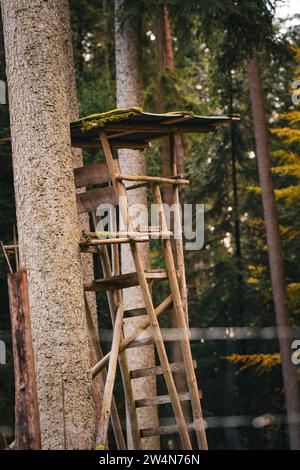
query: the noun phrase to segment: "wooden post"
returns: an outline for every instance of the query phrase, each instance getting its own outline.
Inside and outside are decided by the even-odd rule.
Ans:
[[[176,264],[177,274],[180,292],[187,322],[188,324],[188,314],[187,291],[185,269],[184,255],[183,244],[182,238],[178,239],[174,237],[174,248],[176,259]],[[179,193],[179,186],[172,186],[172,204],[176,204],[176,208],[174,216],[174,223],[179,223],[180,220],[180,226],[176,228],[182,231],[180,215],[179,206],[180,202]],[[176,178],[177,175],[177,165],[175,153],[175,137],[172,133],[169,138],[169,142],[171,170],[171,175]],[[174,232],[176,232],[175,227],[174,228]]]
[[[15,384],[15,449],[22,450],[37,450],[41,448],[39,412],[35,376],[35,367],[32,343],[30,314],[26,270],[22,268],[16,273],[12,273],[8,274],[8,287],[13,349]]]
[[[124,389],[126,406],[126,412],[128,413],[131,429],[132,442],[135,450],[142,449],[141,439],[138,427],[137,415],[131,381],[125,352],[119,355],[119,366],[122,378],[122,381]],[[112,277],[112,270],[107,246],[101,244],[98,248],[104,276],[106,278]],[[120,292],[112,291],[107,291],[107,296],[112,323],[114,326],[118,301],[121,300]],[[94,226],[96,227],[96,220],[95,213],[93,213]],[[115,268],[118,272],[118,268],[116,265]]]
[[[120,344],[119,350],[119,354],[131,345],[139,336],[143,331],[149,327],[150,323],[149,318],[145,318],[132,332],[129,336],[124,339]],[[92,378],[96,377],[106,365],[110,357],[111,351],[104,356],[102,358],[92,369],[91,374],[92,372]],[[169,307],[172,303],[172,297],[170,294],[155,310],[156,316],[158,316],[165,311],[165,309]]]
[[[108,369],[104,392],[99,430],[99,440],[98,444],[105,446],[107,435],[111,406],[113,395],[113,390],[115,382],[119,349],[120,344],[121,340],[123,323],[123,317],[124,309],[123,304],[119,304],[118,306],[114,328],[111,352]]]
[[[190,394],[194,420],[194,424],[198,443],[200,449],[205,450],[207,449],[207,444],[204,423],[197,384],[197,381],[194,369],[189,340],[188,328],[179,288],[173,256],[171,242],[169,239],[162,240],[167,273],[168,271],[169,282],[173,298],[173,304],[180,332],[182,353],[187,377],[187,381]],[[161,194],[159,186],[156,183],[153,187],[154,202],[159,206],[159,213],[162,226],[162,230],[166,230],[167,228],[162,201]]]
[[[86,294],[84,295],[85,303],[85,307],[87,324],[89,336],[94,350],[95,356],[97,361],[99,361],[103,358],[103,354],[101,346],[96,332],[96,328],[93,319],[87,300]],[[126,445],[121,424],[117,407],[114,396],[112,396],[111,411],[111,421],[118,450],[126,450]],[[107,377],[107,371],[105,367],[103,367],[101,376],[102,382],[104,385]]]
[[[170,189],[170,195],[171,203],[175,209],[172,220],[173,224],[170,228],[174,234],[172,241],[172,247],[180,293],[185,314],[187,325],[189,324],[188,309],[186,280],[183,244],[182,235],[182,225],[180,205],[179,188],[178,186],[172,186]],[[168,145],[170,172],[172,177],[177,177],[178,173],[178,169],[176,138],[174,134],[169,135],[169,147]],[[188,391],[188,388],[185,371],[179,371],[174,373],[174,377],[177,389],[180,392],[184,392]],[[175,362],[183,360],[180,341],[177,341],[172,344],[173,359]],[[182,404],[184,413],[187,421],[191,422],[191,415],[189,403],[183,402]],[[176,314],[172,315],[171,322],[172,327],[178,328]],[[177,238],[177,231],[181,233],[181,238]]]

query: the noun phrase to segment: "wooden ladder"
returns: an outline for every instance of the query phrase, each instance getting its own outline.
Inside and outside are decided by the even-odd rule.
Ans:
[[[130,420],[133,445],[135,449],[141,449],[141,438],[164,434],[179,433],[182,449],[192,449],[190,432],[196,432],[198,448],[206,451],[207,445],[205,429],[195,371],[195,363],[192,358],[187,317],[185,277],[179,268],[184,262],[181,248],[176,246],[177,258],[177,272],[174,260],[171,240],[164,212],[160,184],[172,184],[174,202],[179,202],[178,188],[180,184],[188,184],[187,180],[177,176],[176,165],[172,165],[172,176],[168,178],[122,175],[117,162],[114,158],[106,135],[103,130],[99,136],[107,165],[99,164],[104,171],[99,171],[98,175],[102,181],[109,179],[113,185],[106,188],[96,189],[79,196],[78,201],[79,213],[88,210],[93,213],[94,223],[96,228],[95,201],[113,201],[119,205],[119,212],[126,226],[126,231],[111,233],[109,238],[100,238],[97,232],[85,234],[80,243],[82,252],[99,253],[102,265],[103,277],[85,285],[85,291],[106,291],[113,325],[113,333],[111,351],[105,355],[98,351],[98,361],[91,370],[93,379],[102,371],[105,375],[105,385],[97,444],[99,448],[104,448],[107,437],[109,419],[111,418],[117,442],[119,448],[124,448],[124,439],[120,433],[120,426],[113,395],[113,391],[118,361],[125,393],[126,411]],[[123,181],[131,181],[136,183],[134,187],[149,185],[152,189],[154,201],[158,208],[160,225],[155,238],[161,238],[166,270],[156,270],[144,271],[140,252],[141,244],[150,240],[154,232],[135,232],[128,208],[127,191]],[[158,321],[158,316],[171,306],[176,317],[183,359],[183,363],[170,363],[167,354],[161,330]],[[176,424],[156,428],[139,430],[136,409],[141,407],[171,403]],[[149,368],[129,371],[126,359],[126,349],[154,343],[161,365]],[[163,375],[167,389],[168,395],[159,396],[135,400],[131,380],[152,375]],[[122,289],[137,285],[140,286],[145,307],[124,312]],[[129,243],[136,272],[121,275],[119,271],[118,244]],[[153,305],[150,283],[156,279],[168,279],[171,294],[157,306]],[[148,314],[129,336],[123,337],[123,319],[127,316],[144,315]],[[177,371],[185,372],[188,392],[178,394],[173,375]],[[182,406],[182,401],[190,401],[193,419],[193,423],[187,423]],[[89,182],[82,172],[77,172],[77,179],[81,179],[82,185]],[[139,339],[140,334],[147,328],[152,332],[151,336]],[[170,136],[171,155],[174,150],[174,137]],[[113,255],[111,262],[108,249],[111,245]],[[86,194],[95,191],[92,198]]]

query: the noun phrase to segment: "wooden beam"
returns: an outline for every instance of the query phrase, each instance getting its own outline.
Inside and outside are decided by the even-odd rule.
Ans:
[[[102,188],[94,189],[86,192],[80,193],[76,195],[77,207],[77,211],[79,214],[82,213],[96,211],[97,207],[101,204],[108,204],[106,203],[112,204],[116,206],[118,203],[112,186]]]
[[[123,354],[119,354],[118,357],[119,366],[121,374],[125,397],[126,411],[130,425],[129,431],[132,439],[134,449],[142,449],[141,441],[138,427],[137,412],[135,407],[132,383],[130,378],[125,351]],[[100,256],[103,273],[105,277],[112,277],[112,271],[110,259],[107,246],[103,245],[98,247],[98,252]],[[122,299],[121,291],[107,291],[107,296],[112,323],[114,326],[115,320],[115,314],[118,304]],[[92,212],[94,224],[96,227],[96,219],[95,212]]]
[[[108,138],[109,138],[110,132],[127,131],[139,133],[150,132],[157,132],[180,133],[190,133],[197,132],[204,133],[209,132],[213,130],[219,125],[226,124],[224,123],[206,123],[205,125],[193,124],[184,124],[174,125],[170,124],[170,125],[155,124],[153,123],[149,124],[123,123],[119,123],[113,122],[106,126],[105,130]]]
[[[8,287],[13,349],[15,386],[15,449],[20,450],[37,450],[41,448],[40,428],[36,381],[35,364],[32,343],[30,313],[27,283],[26,269],[21,269],[16,273],[12,273],[8,274]]]
[[[111,352],[108,368],[105,386],[103,395],[103,399],[100,420],[99,432],[97,445],[105,447],[106,443],[108,428],[110,414],[113,396],[113,390],[115,382],[117,368],[119,348],[121,340],[122,335],[123,321],[123,315],[124,309],[123,304],[119,304],[117,310],[115,322],[114,329]]]
[[[142,332],[148,327],[150,323],[147,316],[132,332],[132,333],[121,342],[120,347],[119,353],[123,352],[127,348],[139,347],[148,344],[153,344],[153,337],[149,337],[137,339]],[[97,363],[91,370],[92,378],[96,377],[108,361],[109,359],[110,353],[107,353],[102,360]],[[168,296],[155,310],[157,317],[164,311],[172,304],[172,296]]]
[[[178,327],[180,330],[180,339],[183,359],[185,366],[188,388],[191,398],[194,422],[198,445],[200,449],[205,450],[208,448],[202,411],[198,392],[196,375],[194,370],[189,340],[189,333],[187,323],[180,292],[173,256],[171,242],[169,239],[163,239],[162,242],[165,262],[171,291],[173,298],[174,311],[176,316]],[[163,231],[167,227],[162,200],[159,184],[153,184],[153,190],[154,202],[158,205],[161,224],[161,228]]]
[[[113,149],[121,149],[125,148],[137,150],[144,150],[149,147],[149,143],[147,142],[122,141],[115,141],[111,143]],[[72,142],[72,146],[76,148],[102,148],[101,144],[100,144],[99,140],[95,140],[91,139],[92,140],[80,139],[73,139]]]
[[[82,242],[88,243],[93,239],[98,240],[109,239],[109,237],[115,238],[119,237],[124,238],[128,237],[135,240],[141,237],[147,237],[154,236],[158,238],[163,238],[170,237],[173,235],[171,231],[165,230],[167,231],[158,231],[151,230],[147,231],[104,231],[88,232],[84,232]]]
[[[88,240],[90,241],[82,240],[80,242],[80,246],[82,247],[86,247],[90,246],[91,247],[101,245],[105,245],[120,244],[129,243],[131,240],[131,238],[124,238],[120,237],[118,238],[112,238],[98,239]],[[141,236],[140,237],[136,237],[135,240],[137,242],[149,242],[149,237]]]
[[[128,273],[120,275],[98,279],[92,281],[84,285],[85,291],[93,291],[97,292],[106,291],[111,291],[135,286],[139,284],[138,275],[134,272],[135,273]],[[157,271],[145,271],[146,279],[150,281],[156,279],[167,279],[167,275],[166,271],[161,270]]]
[[[135,379],[143,377],[151,376],[156,375],[161,375],[163,374],[163,370],[161,366],[155,366],[153,367],[140,369],[132,370],[130,373],[131,379]],[[173,373],[175,372],[184,371],[184,363],[182,362],[178,362],[174,363],[171,363],[170,366]],[[193,362],[195,369],[197,365],[196,361],[193,361]]]
[[[136,407],[138,408],[150,406],[169,404],[171,403],[171,400],[169,395],[162,395],[158,396],[148,398],[140,399],[139,399],[135,401]],[[184,393],[179,393],[179,398],[181,402],[184,401],[188,401],[190,400],[190,396],[189,392],[182,392]],[[199,395],[201,398],[201,394],[199,390]]]
[[[98,332],[94,322],[93,316],[90,310],[86,295],[84,293],[85,308],[87,325],[88,329],[88,333],[90,341],[93,346],[94,353],[97,361],[100,361],[103,356],[103,352],[100,344]],[[116,402],[113,395],[111,406],[111,420],[118,451],[119,450],[126,450],[126,443],[124,437]],[[107,376],[107,369],[103,368],[101,376],[101,383],[104,389],[105,384]]]
[[[159,435],[163,435],[174,434],[179,433],[179,429],[177,424],[169,424],[171,425],[160,426],[156,428],[141,429],[140,434],[142,438],[146,437],[150,437]],[[194,426],[193,423],[188,423],[187,426],[189,431],[190,431],[194,430]]]
[[[75,186],[77,188],[84,187],[88,185],[94,185],[104,183],[110,181],[110,177],[106,163],[103,162],[93,165],[81,167],[74,170]]]
[[[125,180],[126,181],[142,182],[157,183],[161,184],[182,185],[188,185],[190,184],[189,180],[177,178],[168,178],[152,176],[132,175],[117,174],[115,178],[119,181]]]

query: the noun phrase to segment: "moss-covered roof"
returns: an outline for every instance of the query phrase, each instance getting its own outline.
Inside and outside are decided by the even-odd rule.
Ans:
[[[99,137],[99,132],[104,129],[113,148],[143,148],[147,147],[150,141],[172,134],[195,133],[206,133],[215,131],[218,127],[240,119],[237,115],[231,116],[199,116],[190,111],[176,111],[163,114],[148,113],[143,111],[143,109],[138,107],[132,107],[123,109],[116,109],[101,113],[90,115],[71,122],[70,126],[71,132],[72,145],[76,147],[101,147]],[[10,142],[10,138],[1,138],[0,144],[4,144]]]
[[[121,109],[116,109],[106,112],[87,116],[72,122],[71,127],[72,145],[82,147],[95,147],[100,146],[99,137],[100,130],[105,130],[111,144],[117,148],[127,147],[138,148],[146,147],[150,141],[172,133],[178,134],[189,133],[205,133],[213,131],[218,127],[233,121],[239,120],[239,116],[199,116],[190,111],[178,111],[162,114],[157,114],[144,112],[142,108],[136,107]]]

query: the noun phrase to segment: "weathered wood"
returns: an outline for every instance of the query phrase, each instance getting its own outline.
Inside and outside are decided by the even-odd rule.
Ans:
[[[189,180],[178,178],[168,178],[152,176],[132,175],[128,175],[118,174],[115,178],[119,181],[130,181],[155,183],[176,185],[188,185],[190,184]]]
[[[117,149],[122,149],[124,148],[138,150],[144,150],[149,147],[149,146],[148,142],[143,142],[123,141],[114,141],[112,144],[112,148]],[[76,148],[100,148],[102,147],[99,141],[100,140],[89,140],[83,139],[79,140],[77,139],[73,139],[72,142],[72,146]]]
[[[151,295],[145,274],[141,258],[139,254],[137,245],[132,241],[130,246],[143,297],[149,318],[154,339],[161,363],[164,368],[164,376],[168,391],[171,398],[175,417],[179,430],[183,448],[188,450],[192,448],[190,439],[187,427],[175,384],[170,367],[164,343],[153,305]],[[100,134],[100,138],[115,191],[116,195],[119,199],[119,206],[122,217],[128,227],[129,232],[132,230],[132,223],[128,211],[128,207],[125,187],[123,182],[116,180],[115,176],[118,174],[107,138],[103,130]]]
[[[184,310],[187,323],[188,325],[188,312],[187,291],[185,271],[184,253],[183,246],[183,242],[182,238],[174,238],[175,263],[180,292]],[[175,208],[174,219],[174,223],[176,223],[180,226],[172,228],[175,234],[176,230],[180,233],[182,233],[181,220],[180,206],[179,187],[174,185],[172,193],[172,203]],[[172,177],[177,178],[177,164],[175,152],[175,135],[170,135],[169,140],[170,160]]]
[[[109,203],[110,204],[117,205],[118,203],[113,190],[112,186],[107,187],[95,189],[81,193],[76,195],[77,207],[78,214],[95,211],[100,204],[105,204]]]
[[[84,285],[85,291],[93,291],[98,292],[110,290],[124,289],[126,288],[135,286],[139,284],[138,277],[136,273],[128,273],[120,275],[114,276],[109,278],[105,278],[94,280]],[[145,276],[148,281],[155,280],[153,279],[160,280],[167,279],[167,275],[166,271],[159,270],[158,272],[154,271],[145,271]]]
[[[145,131],[161,133],[167,132],[168,133],[176,133],[180,134],[183,133],[206,132],[210,132],[213,127],[214,129],[217,123],[206,123],[205,127],[198,124],[189,125],[180,124],[179,126],[169,125],[156,124],[152,123],[150,124],[142,123],[144,124],[139,123],[138,125],[135,123],[121,123],[112,122],[107,126],[105,130],[109,140],[110,133],[120,131],[128,131],[128,133],[144,133]],[[109,143],[113,145],[113,141]]]
[[[159,435],[165,435],[179,433],[179,429],[177,425],[178,424],[172,424],[168,425],[162,426],[156,428],[142,429],[140,432],[141,438],[148,437]],[[189,431],[193,431],[194,429],[194,425],[193,423],[189,423],[188,422],[187,427]]]
[[[27,284],[26,269],[21,269],[16,273],[12,273],[8,274],[8,287],[13,349],[14,363],[15,389],[15,448],[19,450],[36,450],[41,448],[39,413],[35,376],[35,364],[32,344],[30,312]]]
[[[153,337],[150,336],[150,337],[143,338],[135,340],[134,340],[128,345],[126,349],[129,348],[137,348],[142,347],[147,345],[151,345],[154,344],[154,340]]]
[[[147,237],[151,236],[155,236],[157,238],[165,238],[169,237],[173,235],[171,231],[148,230],[150,231],[107,231],[85,232],[84,237],[82,241],[88,243],[90,238],[95,238],[99,240],[106,238],[113,237],[111,238],[118,237],[122,238],[127,237],[134,239],[147,236]]]
[[[119,237],[121,238],[113,238],[99,239],[89,240],[91,241],[81,240],[80,242],[80,246],[83,247],[91,246],[106,245],[120,244],[129,243],[131,239],[127,237],[128,238],[123,238]],[[141,236],[140,237],[136,237],[135,240],[137,242],[147,242],[149,241],[149,237]]]
[[[132,384],[130,378],[126,356],[126,352],[124,352],[118,356],[119,366],[121,374],[125,397],[126,411],[130,424],[131,435],[134,449],[141,449],[142,447],[138,426],[137,415],[134,399]],[[105,277],[112,277],[112,271],[107,246],[103,245],[98,247],[103,273]],[[115,318],[115,314],[118,303],[121,299],[120,291],[107,291],[107,296],[112,323],[114,326]],[[93,212],[94,225],[96,226],[95,212]]]
[[[145,182],[146,183],[140,183],[129,186],[125,189],[128,191],[133,190],[141,188],[146,187],[149,185]]]
[[[159,396],[142,399],[136,400],[135,403],[137,408],[160,405],[169,404],[171,403],[171,399],[169,395],[161,395]],[[182,392],[184,393],[179,393],[179,398],[181,402],[184,401],[188,401],[190,400],[190,396],[189,392]],[[201,399],[201,393],[199,390],[199,395]]]
[[[162,240],[165,262],[168,273],[169,282],[173,298],[174,311],[176,315],[178,327],[181,333],[180,338],[183,358],[185,366],[188,386],[188,389],[190,393],[195,429],[199,448],[205,450],[207,449],[207,443],[204,422],[197,385],[197,381],[193,365],[188,332],[187,322],[179,288],[173,256],[171,242],[169,239]],[[162,230],[167,228],[159,185],[155,184],[153,187],[154,202],[158,205]]]
[[[174,186],[169,189],[167,196],[169,204],[171,204],[174,211],[171,218],[171,224],[170,228],[174,233],[174,237],[172,240],[172,247],[174,260],[181,297],[186,318],[187,326],[189,322],[188,315],[187,290],[185,272],[185,266],[182,233],[182,213],[180,205],[179,186]],[[165,169],[167,175],[171,174],[171,178],[175,178],[179,177],[184,178],[184,175],[178,175],[178,164],[181,163],[180,171],[184,171],[183,161],[179,161],[179,142],[182,147],[182,136],[171,134],[169,137],[169,145],[167,145],[167,151],[169,151],[169,158],[166,162],[166,167],[169,163],[169,168]],[[177,389],[180,393],[188,391],[185,371],[180,371],[173,374]],[[173,359],[177,361],[183,361],[180,341],[176,341],[172,347]],[[183,409],[185,416],[187,422],[191,421],[191,410],[187,403],[183,403]],[[176,315],[172,315],[171,322],[171,326],[177,328],[177,324]],[[178,236],[180,233],[180,239]]]
[[[182,441],[182,445],[184,449],[190,449],[192,448],[184,416],[170,367],[161,331],[155,315],[155,311],[153,307],[151,295],[144,273],[142,264],[137,250],[137,246],[133,241],[131,244],[132,253],[144,298],[145,304],[149,318],[153,335],[160,360],[161,364],[164,369],[164,376],[169,395],[171,397],[174,414],[180,432],[180,436]]]
[[[89,336],[91,343],[92,343],[95,355],[97,361],[100,361],[103,357],[103,352],[100,343],[93,317],[89,307],[86,295],[84,295],[86,317]],[[126,445],[121,424],[117,407],[114,396],[112,397],[111,412],[111,420],[118,451],[119,450],[126,450]],[[104,384],[107,377],[107,369],[104,367],[102,370],[101,378]]]
[[[135,379],[148,376],[157,375],[161,375],[163,374],[163,370],[162,366],[157,366],[153,367],[140,369],[130,371],[130,375],[131,379]],[[182,362],[178,362],[174,363],[170,363],[170,367],[173,373],[175,372],[184,371],[184,363]],[[196,361],[192,361],[195,369],[197,365]]]
[[[147,312],[145,308],[134,308],[136,309],[132,309],[126,310],[124,312],[124,318],[129,318],[139,316],[143,316],[147,314]]]
[[[186,115],[184,116],[171,118],[167,120],[161,122],[161,125],[165,126],[166,125],[170,125],[175,123],[187,121],[194,118],[193,117],[193,116]]]
[[[75,187],[77,188],[84,187],[88,185],[94,185],[104,183],[110,181],[110,177],[107,166],[104,162],[88,166],[77,168],[74,171]]]
[[[139,340],[136,340],[143,331],[150,325],[149,319],[148,317],[134,329],[131,334],[122,341],[120,345],[119,353],[123,351],[127,348],[133,347],[137,347],[145,345],[143,342],[145,340],[150,342],[146,344],[153,344],[153,338],[149,337],[143,338]],[[91,371],[93,379],[101,371],[104,366],[108,361],[110,354],[111,353],[107,353],[106,356],[93,367]],[[169,307],[172,303],[172,296],[168,296],[155,310],[156,315],[158,316]]]
[[[105,447],[106,443],[108,428],[111,407],[113,395],[113,391],[115,380],[118,360],[119,348],[122,336],[123,319],[123,315],[124,309],[123,304],[119,304],[117,310],[115,322],[114,326],[114,330],[110,357],[107,374],[103,398],[100,420],[99,433],[97,445],[101,445]]]

